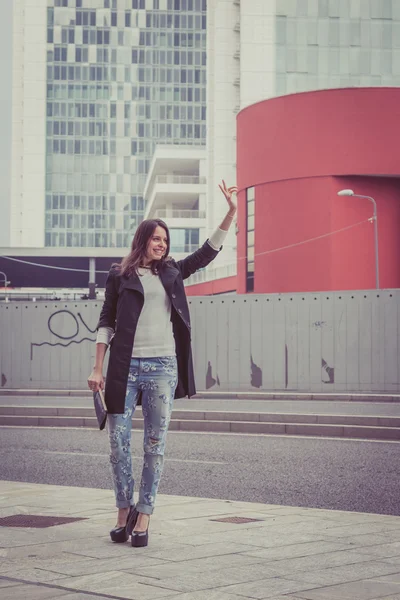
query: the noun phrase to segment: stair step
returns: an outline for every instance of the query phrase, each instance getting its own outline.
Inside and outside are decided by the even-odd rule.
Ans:
[[[243,433],[281,435],[314,436],[354,438],[394,440],[400,440],[400,427],[353,425],[314,423],[307,423],[255,421],[233,421],[179,419],[173,418],[170,423],[170,430],[175,431],[229,433]],[[0,426],[39,427],[64,427],[97,429],[97,421],[95,417],[71,416],[16,415],[4,415],[0,416]],[[133,429],[143,429],[143,420],[133,418]]]
[[[230,411],[205,411],[183,410],[173,410],[172,419],[182,421],[186,420],[243,422],[292,423],[365,426],[382,427],[400,427],[400,417],[359,415],[311,414],[279,413],[265,413]],[[63,417],[77,417],[83,419],[94,417],[94,410],[90,407],[24,406],[5,405],[0,407],[0,416],[10,416]],[[142,412],[139,406],[135,414],[142,419]]]

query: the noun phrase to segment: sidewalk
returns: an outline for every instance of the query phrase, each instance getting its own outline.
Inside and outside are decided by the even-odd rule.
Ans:
[[[4,600],[39,600],[61,598],[65,600],[98,600],[106,598],[118,600],[143,600],[165,598],[172,600],[241,600],[248,598],[281,600],[400,600],[400,517],[173,496],[159,496],[156,511],[151,522],[149,548],[134,549],[128,544],[115,545],[110,542],[108,532],[115,522],[113,495],[110,490],[54,486],[0,481],[0,518],[16,515],[35,515],[79,518],[84,520],[40,529],[0,526],[0,597]],[[233,517],[256,520],[241,524],[217,520]]]

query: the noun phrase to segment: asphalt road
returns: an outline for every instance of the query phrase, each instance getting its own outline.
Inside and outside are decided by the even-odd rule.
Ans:
[[[400,515],[400,443],[244,435],[168,433],[166,460],[159,493],[311,507]],[[108,459],[108,441],[106,432],[72,429],[0,428],[0,479],[41,483],[111,489],[111,478]],[[141,433],[136,431],[133,440],[134,474],[139,479],[141,465]]]

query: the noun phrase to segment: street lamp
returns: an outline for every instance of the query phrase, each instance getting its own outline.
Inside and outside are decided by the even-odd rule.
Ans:
[[[7,297],[6,288],[9,283],[10,283],[7,279],[7,277],[5,273],[1,271],[0,270],[0,275],[3,276],[4,282],[4,289],[5,299],[7,303]]]
[[[372,202],[374,209],[372,220],[374,221],[374,231],[375,253],[375,269],[376,289],[380,289],[379,278],[379,263],[378,240],[377,212],[377,208],[376,201],[372,197],[363,195],[355,194],[353,190],[349,189],[345,189],[338,192],[338,196],[350,196],[358,198],[362,198],[367,199]]]

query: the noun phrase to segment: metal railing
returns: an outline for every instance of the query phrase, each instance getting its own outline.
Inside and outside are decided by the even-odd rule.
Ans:
[[[206,184],[206,178],[204,177],[189,175],[187,175],[159,174],[161,175],[156,175],[154,179],[154,183],[162,183],[183,184]]]
[[[186,254],[191,253],[198,249],[199,248],[199,244],[183,244],[181,245],[171,244],[170,250],[170,254],[173,256],[174,253],[182,253]]]
[[[166,218],[189,219],[205,219],[206,215],[205,211],[184,209],[180,210],[174,209],[157,209],[154,214],[155,218],[166,219]]]

